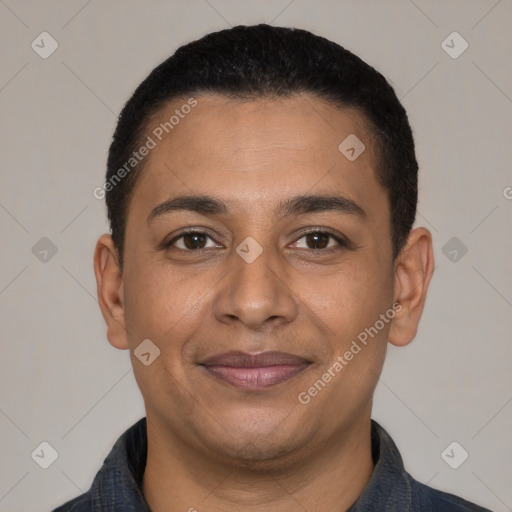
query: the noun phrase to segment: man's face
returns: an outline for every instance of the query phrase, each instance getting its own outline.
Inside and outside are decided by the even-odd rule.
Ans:
[[[173,439],[211,456],[255,462],[320,448],[370,417],[371,397],[384,360],[389,324],[385,324],[348,362],[345,356],[355,339],[391,308],[395,298],[389,208],[386,192],[379,184],[375,172],[377,154],[362,117],[353,110],[339,108],[305,95],[279,100],[237,101],[214,95],[197,95],[197,106],[172,129],[150,152],[129,205],[125,243],[123,279],[124,317],[135,375],[145,400],[148,421],[173,434]],[[276,383],[271,370],[240,371],[203,365],[208,358],[233,351],[252,353],[278,351],[292,354],[306,362],[293,374],[281,369],[288,378]],[[156,206],[180,196],[210,196],[226,207],[201,213],[182,209],[160,209],[151,217]],[[146,367],[132,353],[147,338],[160,349],[160,357]],[[337,147],[352,133],[367,146],[361,155],[351,162]],[[340,199],[338,208],[303,199],[288,212],[283,206],[299,196],[327,196]],[[175,100],[151,121],[148,135],[187,101]],[[331,368],[331,379],[315,393],[307,391]],[[340,355],[346,363],[340,371],[332,368]],[[182,237],[190,228],[203,233]]]

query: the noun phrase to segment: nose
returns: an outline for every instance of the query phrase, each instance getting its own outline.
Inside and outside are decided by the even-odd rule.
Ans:
[[[214,305],[214,312],[217,319],[224,323],[234,323],[238,322],[253,330],[262,330],[270,324],[276,325],[290,323],[296,318],[298,311],[298,300],[290,286],[283,263],[279,261],[277,255],[273,255],[270,250],[264,249],[256,259],[245,259],[238,253],[234,251],[230,258],[231,269],[218,292]]]

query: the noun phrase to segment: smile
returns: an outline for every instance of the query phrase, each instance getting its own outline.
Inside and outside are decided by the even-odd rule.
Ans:
[[[201,364],[209,375],[240,388],[251,389],[262,389],[276,385],[292,378],[307,368],[311,363],[297,356],[280,352],[265,352],[255,355],[238,352],[232,352],[210,358]]]

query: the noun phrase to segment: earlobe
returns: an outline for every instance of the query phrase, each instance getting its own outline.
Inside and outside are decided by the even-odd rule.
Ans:
[[[426,299],[428,288],[434,269],[434,259],[431,234],[425,227],[414,228],[410,233],[406,244],[395,262],[394,302],[400,304],[400,308],[396,308],[396,313],[392,323],[389,335],[389,343],[398,346],[404,346],[410,343],[415,337]]]
[[[121,349],[129,349],[125,324],[124,313],[123,278],[121,270],[119,265],[117,252],[112,239],[110,235],[104,234],[98,239],[94,254],[94,268],[97,285],[97,292],[99,305],[107,326],[107,337],[110,343],[115,347]]]

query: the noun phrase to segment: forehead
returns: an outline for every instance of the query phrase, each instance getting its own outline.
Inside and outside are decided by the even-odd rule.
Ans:
[[[341,192],[346,196],[356,199],[377,194],[385,201],[385,193],[378,183],[374,170],[378,157],[372,134],[361,114],[352,108],[341,109],[330,103],[305,95],[296,95],[288,98],[239,100],[219,95],[194,95],[195,107],[183,107],[191,104],[190,98],[174,99],[158,111],[147,123],[146,136],[153,140],[154,146],[144,162],[144,168],[134,196],[147,203],[155,203],[177,194],[206,194],[224,198],[236,208],[266,209],[270,201],[281,200],[283,195],[294,195],[321,191],[330,193]],[[344,140],[363,142],[364,150],[355,160],[351,160],[340,148],[345,149]],[[373,207],[382,206],[373,198]]]
[[[268,98],[234,99],[221,95],[194,95],[195,107],[189,109],[190,98],[174,99],[156,112],[147,123],[146,132],[154,138],[157,145],[164,146],[169,150],[178,150],[180,159],[188,156],[190,161],[195,160],[195,150],[202,155],[215,153],[219,159],[227,149],[231,161],[236,151],[246,154],[259,151],[291,151],[309,161],[327,150],[339,157],[338,146],[347,135],[358,134],[360,139],[369,139],[372,135],[362,114],[354,108],[340,108],[329,102],[304,94],[297,94],[287,98]],[[179,150],[185,140],[189,151],[182,154]],[[370,144],[369,154],[373,149]]]

